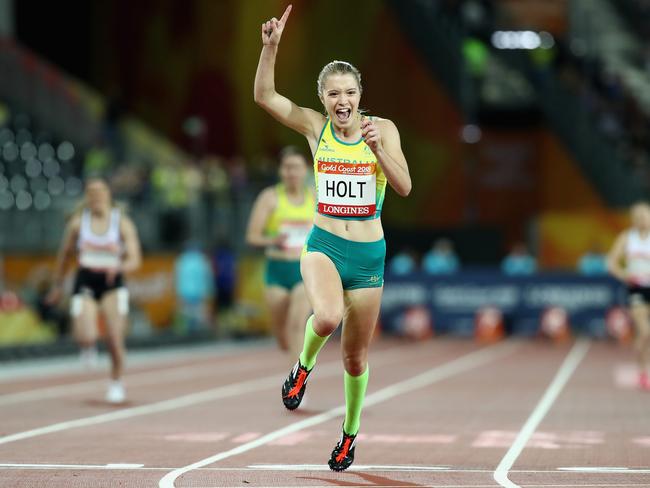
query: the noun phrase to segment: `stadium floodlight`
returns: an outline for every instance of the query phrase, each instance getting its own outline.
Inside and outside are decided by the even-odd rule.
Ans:
[[[12,141],[11,141],[4,144],[2,154],[3,159],[8,162],[12,162],[18,158],[19,152],[18,146]]]
[[[42,163],[35,157],[28,160],[25,166],[25,172],[28,177],[33,178],[40,176],[42,169]]]
[[[51,195],[56,196],[60,195],[63,193],[65,186],[64,182],[62,178],[58,176],[54,176],[53,178],[49,179],[48,184],[48,191]]]
[[[27,141],[22,144],[20,151],[20,156],[23,161],[28,161],[33,158],[36,157],[38,152],[36,147],[31,141]]]
[[[479,126],[472,124],[464,125],[461,131],[461,138],[465,143],[470,144],[474,144],[480,141],[482,136],[482,132]]]
[[[27,180],[23,176],[19,174],[12,175],[10,182],[10,187],[13,192],[17,194],[19,192],[26,189],[28,185]]]
[[[48,143],[41,143],[38,149],[38,156],[40,160],[44,161],[55,156],[55,151],[52,145]]]
[[[544,31],[538,33],[530,30],[522,31],[496,31],[492,34],[491,39],[492,45],[498,49],[510,49],[533,50],[538,48],[549,49],[553,47],[555,43],[552,35]]]
[[[68,141],[64,141],[59,144],[57,151],[57,155],[60,161],[69,161],[74,157],[75,153],[75,149],[72,143]]]
[[[47,209],[51,203],[51,199],[50,195],[46,192],[42,191],[38,191],[34,197],[34,206],[37,210],[41,211]]]
[[[57,176],[60,172],[61,168],[59,163],[55,158],[51,158],[46,160],[43,167],[43,173],[46,177],[51,178]]]
[[[32,197],[30,193],[24,190],[20,190],[16,195],[15,202],[17,208],[22,211],[27,210],[32,206]]]

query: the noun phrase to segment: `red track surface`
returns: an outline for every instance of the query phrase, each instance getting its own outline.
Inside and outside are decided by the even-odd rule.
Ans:
[[[316,372],[310,378],[306,407],[292,413],[283,409],[280,399],[280,386],[291,365],[270,345],[252,345],[226,353],[183,353],[171,360],[168,353],[143,365],[131,367],[125,380],[130,402],[117,408],[103,403],[104,374],[60,373],[0,381],[0,487],[108,487],[377,486],[486,487],[499,486],[492,476],[505,455],[514,462],[506,474],[516,487],[650,487],[650,395],[630,387],[620,373],[633,374],[630,350],[604,343],[578,345],[588,352],[568,374],[566,385],[560,386],[532,430],[522,439],[521,432],[564,363],[573,345],[557,346],[537,342],[515,341],[481,349],[470,341],[437,340],[416,344],[382,341],[372,344],[371,377],[355,462],[350,471],[334,474],[325,465],[338,436],[342,419],[337,408],[343,404],[342,372],[337,345],[333,342],[322,352]],[[523,449],[513,457],[511,447],[519,441]]]

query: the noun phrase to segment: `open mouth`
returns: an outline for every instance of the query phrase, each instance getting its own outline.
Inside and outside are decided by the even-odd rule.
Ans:
[[[347,108],[345,109],[337,109],[336,111],[336,115],[337,119],[341,122],[346,122],[350,119],[351,113],[351,109]]]

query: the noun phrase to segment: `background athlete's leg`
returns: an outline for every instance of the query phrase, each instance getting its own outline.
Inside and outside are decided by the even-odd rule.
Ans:
[[[96,343],[98,338],[98,309],[97,302],[90,296],[83,294],[77,294],[72,297],[71,304],[71,313],[73,324],[73,334],[75,341],[80,345],[80,358],[83,364],[86,368],[93,369],[96,367],[97,357]]]
[[[114,381],[121,378],[124,366],[125,346],[124,339],[128,315],[128,292],[124,289],[110,290],[102,297],[101,304],[101,309],[104,314],[106,321],[107,331],[106,343],[112,360],[111,377]]]
[[[308,299],[304,283],[300,282],[294,286],[291,292],[289,303],[289,307],[286,325],[286,330],[290,356],[294,362],[300,354],[303,347],[305,323],[311,311],[311,306]]]
[[[288,329],[287,322],[290,296],[288,291],[284,288],[279,286],[268,286],[265,290],[265,298],[271,317],[271,325],[273,333],[281,350],[287,352],[291,352],[290,347],[291,339],[289,335],[291,333]],[[295,361],[295,357],[291,356],[291,361]]]
[[[324,254],[319,252],[308,252],[301,258],[301,272],[306,291],[313,311],[313,319],[307,320],[307,327],[311,326],[311,330],[306,329],[302,356],[307,355],[307,363],[313,363],[320,349],[327,339],[336,329],[342,320],[344,307],[343,298],[343,291],[340,276],[332,260]]]
[[[349,434],[356,434],[359,428],[361,411],[368,381],[368,365],[367,361],[369,345],[373,336],[379,313],[383,288],[378,287],[345,291],[345,316],[343,321],[342,340],[342,352],[345,374],[346,412],[344,427],[345,432]]]
[[[650,361],[650,306],[644,303],[633,303],[630,308],[636,331],[635,346],[639,367],[641,372],[647,374]]]

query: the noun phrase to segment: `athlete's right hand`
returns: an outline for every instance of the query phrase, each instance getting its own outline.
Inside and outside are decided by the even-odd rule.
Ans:
[[[46,296],[44,301],[48,305],[52,306],[57,304],[61,299],[62,295],[62,291],[60,286],[54,285],[50,290]]]
[[[273,247],[281,250],[285,248],[288,237],[288,235],[286,234],[279,234],[274,238],[273,243]]]
[[[283,31],[292,8],[291,3],[286,9],[279,21],[274,17],[270,20],[262,24],[262,28],[261,32],[262,36],[262,41],[264,45],[276,46],[279,44]]]

